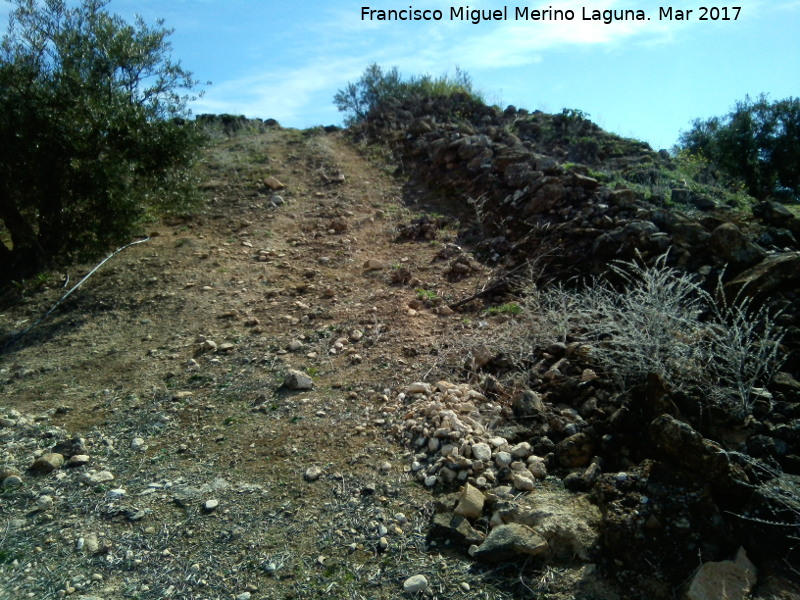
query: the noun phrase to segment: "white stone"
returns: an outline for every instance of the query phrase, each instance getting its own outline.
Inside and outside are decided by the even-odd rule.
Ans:
[[[498,467],[507,467],[514,461],[512,456],[509,452],[500,451],[495,454],[495,462]]]
[[[531,491],[535,489],[535,482],[532,476],[527,475],[523,472],[514,472],[513,476],[513,480],[514,486],[517,490],[524,491]]]
[[[91,487],[93,487],[114,480],[114,476],[110,471],[104,470],[99,472],[92,470],[82,474],[80,478],[80,481]]]
[[[491,449],[489,445],[485,443],[472,444],[471,449],[473,458],[480,461],[487,461],[491,460],[492,453]]]
[[[404,592],[410,594],[416,594],[426,590],[429,584],[427,578],[423,575],[416,575],[409,578],[404,582],[403,587]]]
[[[510,452],[514,458],[524,459],[531,455],[532,449],[530,443],[526,442],[522,442],[517,444],[511,448]]]
[[[304,476],[305,480],[309,482],[313,482],[319,479],[323,472],[321,468],[317,466],[312,466],[306,470]]]

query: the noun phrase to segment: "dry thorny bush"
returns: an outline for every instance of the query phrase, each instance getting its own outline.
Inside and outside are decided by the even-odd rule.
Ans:
[[[464,360],[478,352],[501,355],[516,367],[508,378],[523,384],[529,378],[526,372],[538,351],[555,342],[584,342],[589,349],[587,359],[624,389],[642,382],[650,372],[657,374],[673,389],[704,398],[734,415],[747,415],[766,384],[783,362],[778,350],[782,336],[771,313],[765,308],[757,308],[744,296],[726,300],[720,281],[714,293],[709,293],[694,276],[668,266],[666,253],[646,267],[634,261],[612,263],[607,276],[594,278],[587,282],[574,281],[542,287],[533,276],[523,290],[521,314],[508,319],[499,333],[488,339],[479,322],[475,324],[474,333],[458,345],[440,348],[439,364],[464,366]]]

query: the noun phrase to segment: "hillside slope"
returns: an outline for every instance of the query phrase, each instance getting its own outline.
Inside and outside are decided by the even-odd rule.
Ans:
[[[532,358],[540,387],[513,374],[491,347],[517,323],[515,304],[480,293],[501,282],[513,262],[478,260],[461,241],[475,239],[475,222],[429,182],[392,176],[398,165],[384,146],[355,145],[342,133],[274,128],[219,138],[204,161],[206,206],[202,213],[155,226],[148,241],[121,252],[43,322],[20,336],[92,266],[52,276],[0,313],[0,331],[6,332],[0,363],[0,478],[4,482],[0,499],[0,598],[83,596],[95,598],[397,598],[418,574],[427,579],[427,598],[603,598],[668,597],[701,561],[727,559],[763,529],[734,528],[695,462],[682,463],[686,448],[648,454],[632,433],[660,416],[631,401],[631,392],[615,390],[610,373],[595,373],[579,345],[542,348]],[[666,445],[681,439],[700,454],[714,454],[700,468],[718,468],[712,443],[666,410],[657,431]],[[779,556],[757,556],[762,598],[796,593]],[[795,455],[796,414],[790,412],[759,430],[764,445],[787,444],[783,457]],[[732,460],[713,483],[741,494],[768,489]],[[776,492],[761,504],[788,508],[782,518],[800,514]],[[665,398],[656,383],[636,393],[659,403]],[[797,390],[787,378],[784,405],[795,406]],[[790,462],[783,461],[785,492],[791,498]],[[468,481],[466,497],[453,496]]]

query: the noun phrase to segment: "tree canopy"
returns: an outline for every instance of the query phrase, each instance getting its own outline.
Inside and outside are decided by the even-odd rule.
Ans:
[[[692,153],[701,155],[732,177],[743,182],[750,194],[759,199],[774,197],[784,199],[800,197],[800,98],[790,98],[772,102],[762,94],[755,100],[748,97],[738,102],[727,116],[694,121],[690,130],[681,134],[679,147]]]
[[[200,140],[195,128],[181,119],[188,114],[187,105],[198,84],[187,70],[171,59],[170,31],[159,21],[152,27],[139,18],[132,25],[105,10],[108,0],[83,0],[75,7],[62,0],[14,0],[8,28],[0,46],[0,221],[0,283],[25,276],[73,257],[85,257],[129,237],[147,212],[177,205],[188,197],[189,170]]]

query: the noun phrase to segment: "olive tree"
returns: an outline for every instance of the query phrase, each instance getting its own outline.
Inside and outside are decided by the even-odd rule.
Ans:
[[[159,21],[152,27],[139,18],[132,25],[105,10],[108,0],[81,0],[76,7],[62,0],[11,0],[14,5],[0,49],[0,222],[0,283],[30,275],[40,269],[78,257],[86,257],[130,236],[141,219],[154,211],[178,205],[189,197],[189,171],[201,139],[194,127],[183,119],[198,82],[171,57],[170,31]]]
[[[785,198],[800,198],[800,98],[789,98],[771,102],[766,96],[762,95],[755,99],[748,97],[737,103],[727,116],[694,121],[690,130],[681,134],[679,148],[704,157],[733,178],[742,182],[752,196],[761,199],[770,197]]]

